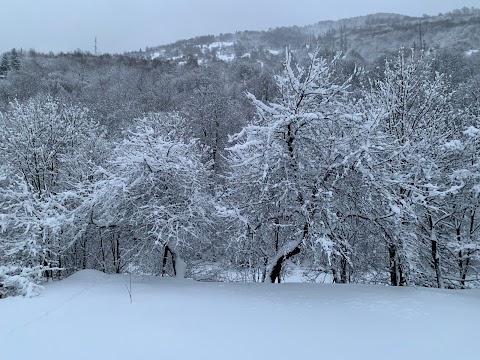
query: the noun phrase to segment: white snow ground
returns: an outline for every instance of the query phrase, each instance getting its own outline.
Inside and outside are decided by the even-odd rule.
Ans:
[[[201,283],[188,280],[134,277],[132,289],[133,301],[131,305],[126,287],[129,277],[122,275],[108,275],[87,269],[64,280],[47,285],[44,294],[35,298],[8,298],[0,301],[0,360],[38,360],[58,358],[70,360],[193,359],[217,360],[254,359],[270,360],[289,359],[390,359],[436,359],[480,359],[478,344],[480,317],[480,290],[446,291],[427,289],[353,285],[285,284]]]

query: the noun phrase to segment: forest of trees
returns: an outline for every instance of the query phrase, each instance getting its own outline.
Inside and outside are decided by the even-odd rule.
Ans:
[[[477,287],[480,253],[480,54],[467,55],[446,49],[422,52],[404,48],[359,68],[352,59],[305,49],[285,54],[284,63],[271,66],[247,58],[199,64],[193,58],[185,64],[115,55],[94,56],[80,52],[53,55],[11,50],[3,56],[0,66],[0,297],[33,291],[44,280],[63,277],[80,269],[91,268],[110,273],[131,273],[190,277],[201,280],[280,282],[293,266],[301,267],[307,280],[322,274],[330,274],[336,283],[365,283],[446,288]]]

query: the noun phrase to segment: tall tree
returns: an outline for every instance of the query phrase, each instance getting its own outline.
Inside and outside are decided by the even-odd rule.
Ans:
[[[390,212],[392,216],[385,218],[382,225],[387,233],[391,280],[391,285],[404,285],[410,282],[420,281],[419,272],[431,279],[429,266],[425,267],[424,260],[428,259],[434,274],[435,282],[438,287],[443,287],[440,242],[438,227],[445,218],[445,209],[440,204],[446,194],[450,191],[448,185],[442,180],[442,147],[452,135],[447,123],[451,115],[450,96],[445,85],[444,77],[431,70],[431,62],[423,56],[417,57],[414,52],[409,54],[402,50],[393,61],[387,60],[383,79],[376,81],[371,95],[367,96],[368,107],[366,124],[371,128],[367,168],[374,170],[370,174],[376,181],[376,193],[384,197],[385,214]],[[419,252],[430,256],[418,256]]]
[[[6,76],[8,72],[10,69],[10,65],[8,55],[7,53],[3,54],[2,59],[0,63],[0,76]]]
[[[263,240],[258,244],[265,258],[265,278],[272,282],[281,281],[281,273],[285,262],[302,251],[314,258],[318,256],[321,248],[329,255],[340,251],[338,246],[341,240],[332,233],[328,225],[334,218],[335,211],[331,196],[335,179],[342,175],[349,161],[350,151],[347,140],[354,127],[345,105],[350,78],[344,82],[337,83],[332,64],[314,54],[309,54],[309,63],[306,68],[294,63],[292,54],[288,52],[283,73],[275,78],[281,97],[274,103],[265,103],[255,98],[252,94],[248,95],[258,111],[257,123],[246,127],[231,139],[237,143],[229,149],[230,153],[232,199],[243,197],[243,201],[237,203],[238,212],[228,213],[239,217],[246,226],[247,238],[255,238],[253,231]]]
[[[19,70],[21,65],[18,52],[17,52],[15,48],[14,47],[11,51],[10,56],[10,64],[11,68],[15,70]]]
[[[190,249],[208,243],[213,203],[208,191],[209,165],[203,163],[204,153],[198,142],[184,137],[186,129],[185,120],[176,114],[150,114],[135,124],[127,139],[119,145],[111,162],[109,180],[103,183],[103,193],[109,193],[108,200],[98,206],[108,209],[114,204],[113,211],[109,210],[102,212],[106,217],[114,218],[116,223],[130,226],[136,237],[144,240],[149,250],[160,249],[165,254],[162,269],[163,275],[168,257],[172,256],[174,274],[183,277],[186,257]]]
[[[84,215],[76,212],[82,200],[77,185],[89,178],[90,163],[87,145],[99,138],[96,124],[89,119],[86,109],[62,104],[50,97],[37,97],[24,103],[15,102],[11,104],[9,109],[0,119],[0,149],[2,153],[2,159],[9,166],[3,167],[6,185],[0,189],[1,214],[0,257],[5,263],[29,272],[34,282],[39,281],[41,275],[51,278],[54,269],[60,269],[63,264],[62,260],[66,250],[76,239],[80,232],[76,221]]]

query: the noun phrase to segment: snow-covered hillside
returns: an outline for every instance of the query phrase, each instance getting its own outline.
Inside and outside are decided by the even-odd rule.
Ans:
[[[283,60],[275,57],[287,47],[292,51],[302,51],[307,44],[329,51],[343,51],[347,57],[357,62],[372,61],[386,53],[395,53],[401,48],[415,47],[429,49],[453,49],[460,53],[475,49],[478,43],[480,12],[476,9],[464,8],[433,16],[414,17],[390,13],[379,13],[343,19],[322,21],[306,26],[281,27],[262,31],[239,31],[227,34],[198,36],[196,38],[181,40],[174,43],[147,48],[145,52],[134,52],[129,54],[146,58],[157,58],[178,63],[184,61],[178,59],[193,56],[201,63],[217,60],[228,61],[242,58],[244,54],[254,54],[255,61],[269,62]]]
[[[382,359],[475,359],[480,357],[476,344],[480,319],[480,290],[456,291],[347,285],[285,284],[201,283],[188,280],[143,277],[134,278],[132,285],[133,303],[130,302],[126,285],[130,283],[128,275],[105,275],[99,272],[87,270],[78,273],[65,280],[47,285],[44,294],[35,298],[10,298],[0,301],[0,359],[15,360],[64,358],[70,360],[83,359],[223,359]]]

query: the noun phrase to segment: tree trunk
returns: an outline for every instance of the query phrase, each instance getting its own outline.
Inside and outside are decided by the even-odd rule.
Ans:
[[[460,278],[460,285],[463,290],[465,287],[466,274],[465,267],[464,254],[463,250],[459,250],[458,257],[459,274]],[[461,244],[461,231],[460,224],[457,224],[456,229],[456,239],[459,244]]]
[[[162,278],[165,274],[166,270],[166,266],[168,258],[169,249],[168,245],[165,245],[164,247],[164,251],[162,265],[161,276]]]
[[[104,247],[103,236],[102,238],[101,229],[100,231],[100,243],[102,258],[102,270],[105,274],[107,272],[106,265],[106,255]]]
[[[460,281],[462,290],[463,289],[465,289],[466,280],[468,269],[469,264],[470,260],[470,255],[471,255],[468,251],[467,256],[467,258],[464,263],[463,266],[463,270],[461,274],[461,281]]]
[[[281,272],[284,262],[293,256],[298,254],[299,252],[300,254],[300,246],[297,246],[292,250],[278,259],[272,269],[269,275],[270,280],[271,284],[276,282],[281,283]]]
[[[113,233],[112,236],[112,248],[113,258],[115,273],[119,274],[121,271],[121,252],[120,247],[119,236],[115,237],[115,233]]]
[[[340,281],[338,277],[338,272],[336,268],[334,267],[332,267],[332,271],[333,283],[335,284],[340,282]]]
[[[389,258],[390,274],[390,278],[391,286],[397,286],[399,285],[398,278],[397,264],[396,253],[396,248],[394,244],[389,244],[388,250],[389,252]]]
[[[431,216],[429,216],[428,221],[429,221],[430,229],[431,254],[435,272],[436,276],[436,282],[438,288],[444,288],[443,276],[442,276],[440,260],[440,255],[438,249],[438,243],[436,233],[434,226],[433,220]]]
[[[62,257],[60,256],[58,256],[58,271],[57,269],[56,274],[57,278],[60,278],[62,274],[62,270],[61,270],[63,262],[62,261]]]
[[[267,278],[267,274],[268,258],[266,255],[263,259],[263,268],[261,276],[261,278],[260,282],[265,282],[266,278]]]
[[[348,267],[347,259],[344,257],[342,257],[341,260],[341,268],[340,283],[345,284],[349,282],[348,279],[348,271],[347,267]]]
[[[181,258],[176,251],[171,248],[167,245],[165,245],[164,250],[162,266],[162,271],[161,276],[163,277],[166,272],[166,267],[168,259],[168,254],[172,255],[171,256],[172,261],[173,275],[176,277],[183,277],[185,276],[186,264]]]
[[[443,279],[441,271],[440,260],[440,256],[438,250],[438,244],[436,238],[432,238],[431,243],[432,258],[433,260],[436,277],[437,287],[443,289],[444,287]],[[434,236],[434,234],[431,235]]]
[[[281,272],[284,262],[290,258],[300,253],[302,241],[299,241],[297,245],[292,249],[286,252],[282,256],[278,256],[277,260],[273,266],[270,272],[269,276],[271,283],[275,283],[275,281],[281,282]],[[308,236],[309,232],[309,226],[308,222],[305,222],[303,228],[302,240]]]
[[[83,250],[82,257],[82,269],[87,269],[87,240],[85,239],[83,239],[83,243],[82,250]],[[103,244],[102,247],[103,249]]]
[[[405,286],[407,283],[406,279],[402,270],[401,264],[399,260],[396,244],[390,243],[388,248],[389,254],[390,276],[391,286]]]

